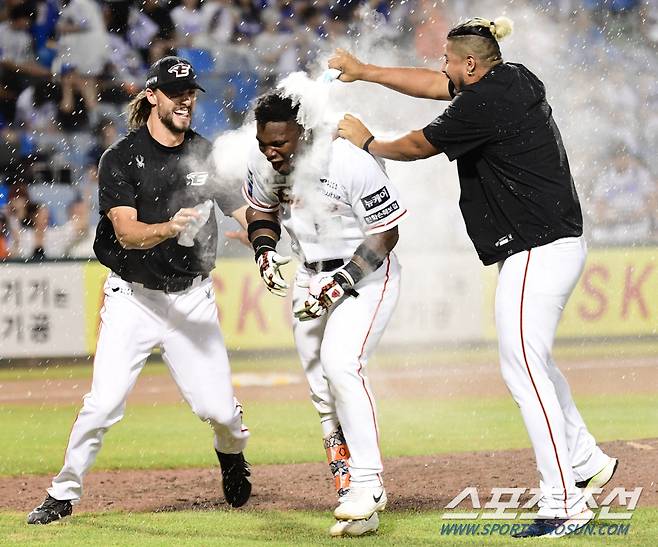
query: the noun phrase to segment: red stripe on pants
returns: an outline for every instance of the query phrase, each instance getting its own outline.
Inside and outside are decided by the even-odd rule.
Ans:
[[[529,249],[524,275],[522,289],[520,309],[520,331],[522,351],[525,365],[538,400],[545,418],[546,423],[551,441],[554,451],[563,487],[564,495],[565,511],[567,511],[567,490],[557,450],[549,420],[542,401],[535,383],[528,363],[525,346],[523,332],[523,308],[525,289],[531,253]]]
[[[379,448],[379,435],[377,426],[376,415],[371,397],[366,386],[365,379],[361,373],[363,366],[361,359],[365,350],[365,346],[384,297],[389,278],[390,264],[390,257],[387,257],[387,266],[383,288],[369,327],[362,345],[360,354],[358,358],[359,368],[357,372],[362,380],[362,384],[368,398],[371,408],[373,422],[375,429],[378,446]]]

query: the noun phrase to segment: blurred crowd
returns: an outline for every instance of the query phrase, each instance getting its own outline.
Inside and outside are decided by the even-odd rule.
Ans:
[[[578,59],[562,77],[569,80],[564,85],[569,95],[562,98],[562,106],[569,119],[561,126],[563,135],[569,134],[572,165],[575,158],[574,149],[578,154],[574,174],[580,191],[588,238],[592,245],[638,245],[658,243],[658,156],[655,152],[658,144],[658,85],[658,2],[633,0],[560,0],[554,6],[554,24],[568,29],[568,39],[564,41],[561,54],[567,59]]]
[[[321,52],[328,52],[344,40],[371,40],[403,52],[408,63],[438,65],[446,32],[458,19],[492,9],[479,0],[432,1],[420,0],[4,0],[0,10],[0,259],[32,260],[93,257],[93,231],[98,219],[97,164],[101,153],[125,131],[124,106],[142,86],[148,65],[164,55],[176,53],[192,61],[208,93],[200,95],[195,118],[197,130],[209,138],[241,124],[253,98],[283,75],[313,66]],[[506,5],[511,17],[519,6],[535,10],[546,24],[564,37],[564,57],[578,55],[578,70],[571,70],[560,106],[579,119],[562,133],[597,132],[607,146],[587,147],[586,167],[575,168],[592,241],[601,245],[658,243],[658,159],[654,153],[658,141],[658,69],[658,6],[650,0],[556,0],[513,0]],[[531,67],[542,58],[522,60]]]

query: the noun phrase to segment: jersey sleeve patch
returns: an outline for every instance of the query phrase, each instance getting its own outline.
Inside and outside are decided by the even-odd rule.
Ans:
[[[405,219],[408,213],[407,209],[400,208],[394,214],[390,215],[378,223],[367,228],[366,234],[370,235],[383,232],[391,229],[396,226],[404,219]]]
[[[369,211],[376,208],[385,203],[390,199],[390,194],[387,188],[384,186],[375,192],[366,196],[360,199],[363,205],[365,210]]]
[[[389,204],[385,207],[373,213],[369,214],[364,217],[364,222],[369,225],[385,220],[399,210],[400,206],[397,199]]]

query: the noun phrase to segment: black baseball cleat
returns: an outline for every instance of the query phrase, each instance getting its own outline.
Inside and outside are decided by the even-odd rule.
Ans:
[[[520,532],[511,535],[516,538],[547,537],[556,538],[564,536],[574,532],[586,525],[595,516],[591,510],[587,509],[575,517],[563,518],[555,518],[549,519],[543,518],[535,519],[530,525],[526,527]]]
[[[612,478],[618,466],[619,461],[615,458],[609,458],[608,463],[596,474],[588,479],[581,481],[575,483],[577,487],[582,489],[587,488],[603,488]]]
[[[42,504],[31,511],[27,518],[27,524],[47,524],[60,519],[66,516],[71,515],[72,511],[72,503],[68,500],[57,500],[48,494]]]
[[[251,494],[252,486],[248,478],[250,474],[249,464],[245,459],[242,452],[235,454],[227,454],[216,451],[220,465],[222,474],[222,483],[224,495],[226,500],[231,506],[236,508],[244,505],[248,500]]]

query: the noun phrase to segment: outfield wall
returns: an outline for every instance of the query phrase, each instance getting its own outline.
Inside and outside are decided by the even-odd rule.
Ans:
[[[92,355],[95,349],[99,312],[103,298],[102,285],[108,270],[96,262],[51,262],[35,264],[0,264],[0,359],[33,357],[46,358]],[[403,268],[402,292],[396,313],[382,343],[392,346],[411,347],[447,344],[492,342],[495,338],[493,304],[497,272],[496,267],[482,268],[469,251],[427,257],[401,257]],[[585,270],[565,312],[558,334],[561,339],[587,339],[652,337],[658,335],[658,247],[647,248],[591,250]],[[292,348],[290,298],[281,299],[268,293],[262,284],[252,259],[246,258],[222,259],[213,273],[213,279],[222,328],[229,350],[283,350]],[[294,270],[290,265],[285,271],[285,277],[290,278]]]

